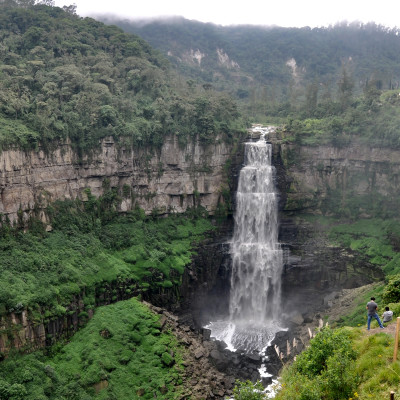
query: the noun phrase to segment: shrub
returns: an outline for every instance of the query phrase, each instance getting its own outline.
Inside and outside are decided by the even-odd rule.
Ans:
[[[172,356],[169,353],[165,352],[164,352],[161,357],[162,362],[167,366],[170,366],[174,364],[174,360]]]
[[[348,331],[344,329],[333,330],[329,327],[324,327],[310,342],[310,347],[300,354],[297,359],[292,365],[285,368],[282,375],[282,384],[275,399],[307,400],[312,400],[323,399],[330,400],[348,398],[357,386],[357,377],[354,371],[354,361],[356,357],[356,353],[352,346],[351,340]]]
[[[323,390],[325,394],[325,399],[332,399],[332,400],[344,398],[350,398],[356,388],[359,379],[353,367],[354,366],[353,359],[345,350],[339,350],[327,359],[326,368],[322,375],[322,380]]]
[[[383,301],[386,303],[395,303],[400,302],[400,274],[397,274],[392,277],[384,288],[382,296]]]
[[[260,382],[253,383],[248,380],[244,382],[237,380],[235,386],[233,390],[234,400],[261,400],[265,398],[263,391],[263,387]]]
[[[344,355],[345,355],[351,359],[355,359],[355,352],[352,348],[349,336],[346,330],[342,329],[333,330],[329,327],[325,327],[311,340],[311,346],[299,356],[295,364],[296,367],[299,372],[311,378],[321,373],[327,366],[327,361],[335,352],[342,351]]]
[[[136,344],[140,344],[142,340],[142,335],[141,337],[140,333],[136,332],[133,332],[130,334],[130,338],[132,342]]]

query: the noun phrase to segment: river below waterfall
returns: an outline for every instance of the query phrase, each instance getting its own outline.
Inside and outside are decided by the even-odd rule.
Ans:
[[[240,350],[247,353],[262,352],[270,343],[278,331],[285,330],[280,326],[281,304],[281,278],[283,263],[282,251],[278,239],[278,226],[277,195],[274,183],[274,168],[271,163],[272,153],[272,146],[266,142],[266,136],[271,128],[256,128],[262,132],[258,141],[245,143],[244,165],[240,171],[236,201],[235,223],[233,237],[230,243],[230,250],[232,261],[232,270],[230,286],[229,315],[225,320],[213,321],[206,326],[211,330],[212,337],[225,342],[230,350]]]

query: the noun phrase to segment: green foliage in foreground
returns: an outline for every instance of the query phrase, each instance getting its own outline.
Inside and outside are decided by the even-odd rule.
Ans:
[[[358,379],[354,369],[356,354],[355,350],[353,349],[349,331],[344,329],[333,330],[329,327],[325,327],[310,341],[310,346],[298,356],[296,361],[289,367],[284,369],[282,376],[282,386],[277,394],[276,399],[285,399],[298,400],[303,399],[314,400],[327,399],[325,400],[347,399],[351,397],[357,386]]]
[[[50,233],[16,232],[4,230],[0,242],[0,314],[12,311],[20,311],[26,307],[35,314],[42,315],[46,309],[46,319],[65,314],[67,306],[75,296],[85,292],[84,302],[87,309],[95,307],[95,289],[99,290],[108,283],[132,283],[125,289],[129,292],[152,290],[160,290],[180,284],[185,265],[190,263],[194,243],[200,241],[206,232],[213,229],[211,222],[204,218],[194,219],[183,216],[173,216],[161,219],[144,219],[140,213],[132,213],[125,217],[119,217],[109,220],[102,220],[108,213],[100,207],[105,199],[101,198],[92,202],[93,212],[81,208],[82,204],[78,202],[58,202],[53,207],[54,231]],[[90,201],[83,205],[90,208]]]
[[[398,301],[398,275],[400,264],[398,256],[399,230],[397,220],[369,219],[341,222],[334,219],[314,216],[305,218],[327,234],[331,243],[347,248],[382,269],[389,278],[389,283],[385,285],[381,283],[375,284],[360,294],[349,308],[349,312],[341,317],[339,321],[333,321],[335,325],[343,327],[328,334],[330,328],[325,328],[310,343],[310,347],[300,354],[294,363],[285,367],[282,376],[280,389],[275,399],[300,399],[315,400],[326,399],[345,400],[358,398],[377,400],[388,398],[391,390],[396,391],[396,396],[400,395],[399,387],[400,377],[400,362],[392,363],[393,349],[393,337],[383,333],[366,335],[366,304],[373,295],[378,303],[380,316],[387,304],[397,317],[400,312],[400,305]],[[373,321],[372,328],[377,327],[377,322]]]
[[[244,382],[237,380],[233,392],[233,396],[234,400],[260,400],[264,399],[264,394],[263,392],[264,388],[260,382],[253,383],[248,380]]]
[[[181,352],[173,335],[168,333],[162,333],[158,322],[159,316],[152,313],[146,307],[135,299],[131,299],[97,309],[93,317],[86,326],[75,335],[68,344],[60,345],[50,350],[55,354],[49,356],[40,351],[27,355],[17,355],[0,363],[0,399],[5,400],[29,399],[34,400],[56,399],[103,400],[120,400],[164,398],[174,399],[179,397],[179,386],[182,382],[180,375],[183,369]]]
[[[392,362],[394,341],[393,336],[381,332],[370,335],[366,334],[365,328],[350,328],[334,330],[326,328],[310,341],[310,347],[301,354],[293,364],[285,366],[280,383],[281,387],[276,397],[277,400],[284,399],[298,400],[303,399],[311,400],[330,399],[334,400],[363,399],[379,400],[388,398],[391,391],[395,391],[396,397],[400,395],[400,361]]]

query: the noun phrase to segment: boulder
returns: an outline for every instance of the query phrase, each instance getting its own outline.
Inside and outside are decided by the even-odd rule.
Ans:
[[[204,356],[204,353],[202,348],[197,348],[196,350],[195,348],[194,355],[196,359],[199,359]]]
[[[293,324],[296,325],[300,325],[304,323],[304,319],[302,315],[300,314],[296,314],[291,317],[289,321]]]

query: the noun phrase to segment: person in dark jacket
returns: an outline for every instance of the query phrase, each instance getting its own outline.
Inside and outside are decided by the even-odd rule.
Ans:
[[[383,329],[385,329],[384,328],[378,315],[376,311],[378,310],[378,306],[376,302],[374,297],[371,297],[371,301],[367,303],[366,310],[367,308],[368,314],[368,318],[367,329],[370,330],[370,326],[372,318],[375,318],[378,322],[380,328]]]

